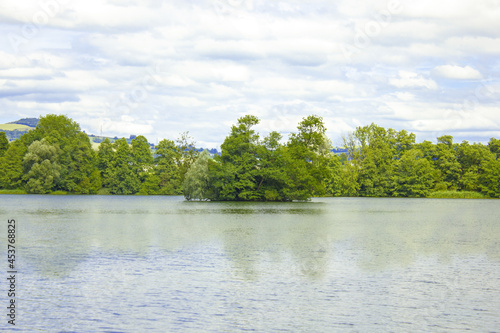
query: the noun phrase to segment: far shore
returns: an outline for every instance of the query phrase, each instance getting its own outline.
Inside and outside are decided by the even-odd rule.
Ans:
[[[482,193],[471,191],[436,191],[425,197],[419,197],[425,199],[425,198],[438,199],[496,199],[486,196]],[[4,189],[0,189],[0,195],[32,195],[21,189],[9,190]],[[62,191],[56,191],[48,193],[41,195],[82,195],[79,193],[74,193]],[[182,196],[180,195],[152,195],[136,193],[131,195],[124,195],[127,196]],[[112,194],[104,192],[94,194],[86,194],[84,195],[109,196],[117,196],[117,194]],[[341,197],[339,196],[326,195],[328,196],[319,196],[319,198],[324,197]],[[395,197],[379,197],[382,198],[397,198]],[[40,195],[39,193],[34,195]],[[418,197],[412,197],[416,199]],[[219,200],[214,202],[220,202]],[[411,197],[405,197],[408,198],[413,198]]]

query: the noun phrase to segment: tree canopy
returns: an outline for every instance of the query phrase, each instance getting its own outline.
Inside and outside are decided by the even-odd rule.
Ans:
[[[221,147],[220,155],[209,155],[207,151],[201,153],[187,131],[174,140],[163,139],[155,146],[150,145],[145,137],[140,135],[131,140],[105,138],[94,151],[88,137],[76,122],[66,116],[50,114],[40,118],[35,129],[23,134],[20,139],[9,142],[4,133],[0,131],[0,189],[11,190],[22,189],[29,193],[48,193],[56,191],[84,194],[103,194],[184,195],[187,200],[236,201],[284,201],[307,200],[314,196],[427,197],[440,190],[480,192],[487,197],[500,198],[500,140],[493,138],[487,144],[463,142],[455,143],[452,135],[444,135],[437,138],[435,143],[428,141],[416,143],[414,134],[403,130],[386,129],[375,124],[360,127],[343,137],[346,153],[334,155],[323,118],[316,115],[304,117],[287,139],[274,130],[262,138],[256,129],[261,121],[251,114],[240,117],[230,130]]]

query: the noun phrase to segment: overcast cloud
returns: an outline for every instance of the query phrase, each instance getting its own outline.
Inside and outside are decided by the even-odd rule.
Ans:
[[[341,145],[341,136],[361,125],[375,124],[415,132],[418,141],[435,140],[438,135],[452,134],[458,142],[463,140],[487,142],[492,136],[500,138],[500,0],[388,1],[341,0],[337,1],[307,0],[300,1],[246,0],[137,1],[129,0],[1,0],[0,9],[0,123],[52,113],[64,114],[76,120],[86,132],[111,136],[145,135],[150,142],[178,137],[180,132],[189,131],[201,147],[218,147],[237,118],[245,114],[254,114],[262,120],[257,130],[263,135],[277,129],[286,137],[304,116],[315,114],[323,116],[333,143]]]

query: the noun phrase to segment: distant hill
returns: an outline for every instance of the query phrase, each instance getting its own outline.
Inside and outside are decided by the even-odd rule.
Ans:
[[[0,131],[5,133],[9,141],[13,141],[19,139],[22,135],[31,130],[35,128],[39,120],[38,118],[25,118],[16,121],[5,124],[0,124]]]
[[[34,128],[36,127],[39,121],[39,119],[37,118],[24,118],[13,122],[7,123],[10,124],[16,124],[23,125]]]
[[[6,123],[8,124],[0,124],[0,131],[16,131],[14,130],[22,131],[26,131],[34,128],[31,127],[26,125],[10,123]]]

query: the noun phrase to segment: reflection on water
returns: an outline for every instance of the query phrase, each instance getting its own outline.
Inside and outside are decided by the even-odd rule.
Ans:
[[[1,213],[18,219],[19,262],[22,268],[20,326],[30,330],[87,330],[134,331],[138,329],[196,331],[274,330],[320,332],[335,330],[360,331],[443,331],[461,329],[494,330],[500,326],[500,231],[500,205],[494,200],[356,199],[324,198],[308,203],[228,203],[184,202],[181,197],[21,196],[2,196]]]

